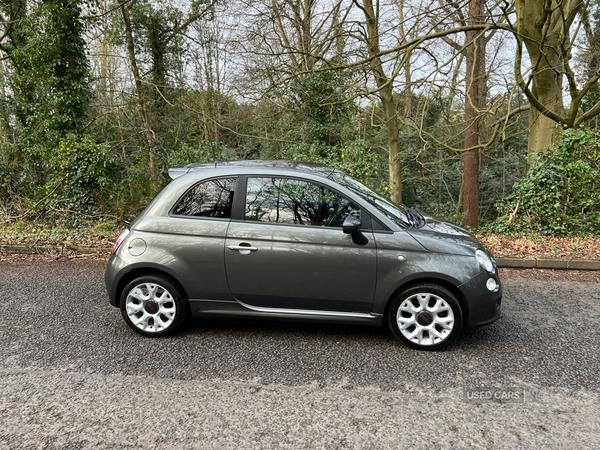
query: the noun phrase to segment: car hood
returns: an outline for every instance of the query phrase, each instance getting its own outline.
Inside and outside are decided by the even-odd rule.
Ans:
[[[412,229],[408,230],[412,237],[428,250],[434,252],[470,256],[474,256],[475,250],[483,247],[474,235],[465,229],[454,224],[444,219],[432,216],[423,215],[426,221],[426,224],[417,229]]]

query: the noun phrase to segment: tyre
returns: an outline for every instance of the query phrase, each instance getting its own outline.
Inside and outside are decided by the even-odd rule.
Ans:
[[[187,311],[187,298],[181,288],[167,278],[159,275],[147,275],[136,278],[127,285],[121,294],[120,307],[125,322],[135,331],[145,336],[152,337],[159,337],[168,335],[178,330],[185,320]]]
[[[392,300],[388,312],[389,324],[396,337],[411,347],[420,350],[437,350],[445,346],[452,341],[461,329],[463,316],[461,308],[455,296],[448,290],[441,286],[427,283],[412,286],[403,291]]]

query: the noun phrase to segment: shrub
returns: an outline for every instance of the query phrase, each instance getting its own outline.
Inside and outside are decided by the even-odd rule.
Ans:
[[[505,202],[497,206],[503,215],[491,225],[491,231],[508,234],[521,233],[537,233],[549,236],[587,234],[600,235],[600,132],[581,129],[577,130],[570,129],[564,132],[559,140],[546,153],[539,155],[525,177],[516,183],[513,192]]]
[[[70,222],[79,222],[84,217],[108,212],[106,203],[116,192],[121,170],[119,159],[113,156],[108,145],[98,144],[88,137],[69,134],[59,142],[58,146],[49,156],[53,174],[37,194],[38,198],[48,198],[40,206],[54,212],[70,213],[66,216],[59,214],[59,216],[68,217]]]

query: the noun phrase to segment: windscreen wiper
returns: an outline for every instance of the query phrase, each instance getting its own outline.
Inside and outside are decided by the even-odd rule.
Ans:
[[[415,228],[418,228],[424,225],[426,222],[423,216],[419,212],[400,203],[396,202],[397,205],[401,206],[404,210],[410,222],[410,225]]]

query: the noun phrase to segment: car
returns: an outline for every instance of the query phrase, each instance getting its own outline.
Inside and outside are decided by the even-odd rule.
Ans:
[[[152,337],[166,336],[178,330],[187,318],[262,318],[380,326],[388,325],[399,340],[416,349],[435,350],[446,346],[464,329],[491,324],[501,317],[501,285],[495,259],[469,231],[442,219],[422,214],[408,207],[391,202],[343,172],[318,164],[295,161],[240,161],[181,165],[168,170],[172,179],[118,238],[108,263],[105,278],[110,304],[119,308],[127,325],[142,335]]]

